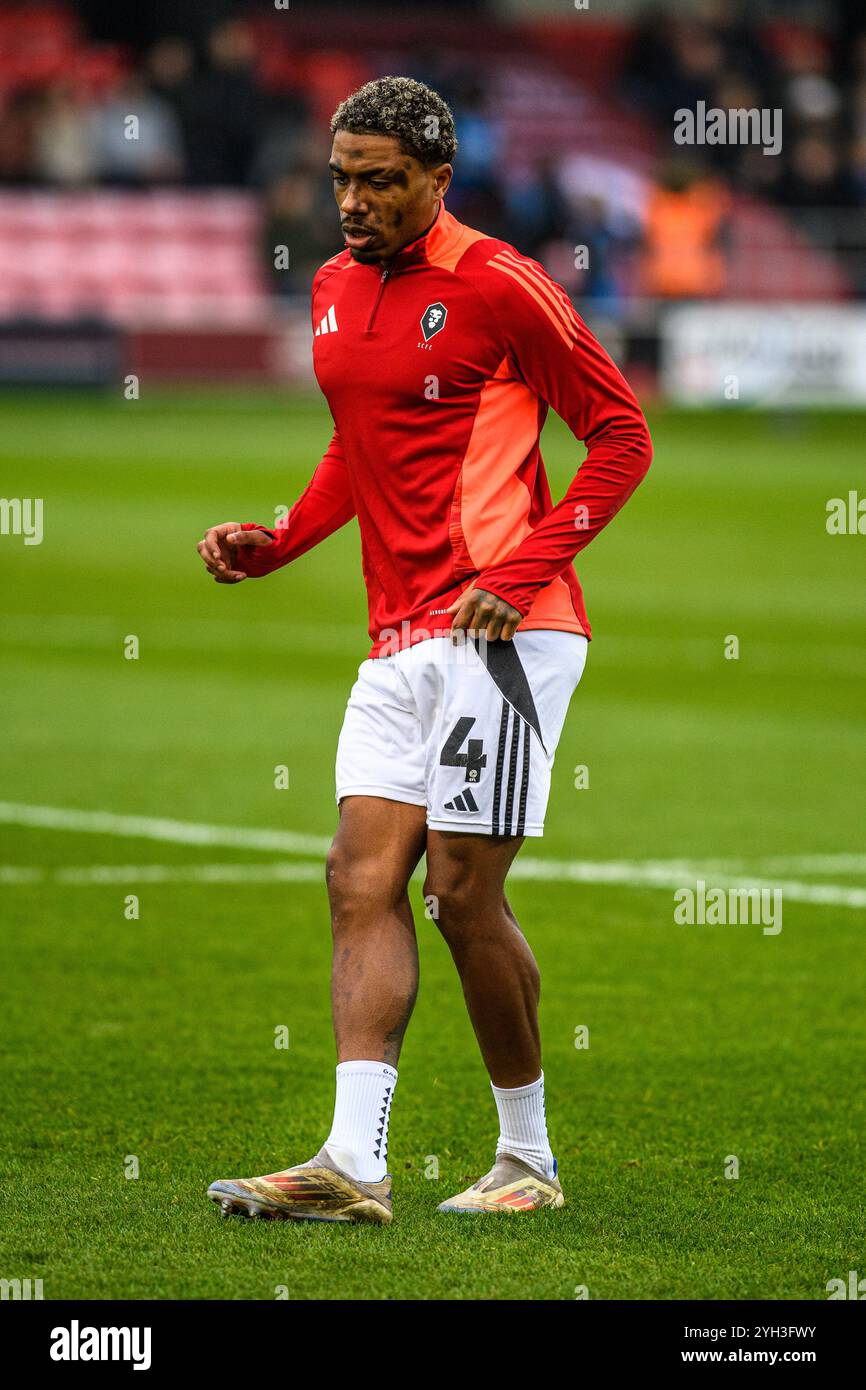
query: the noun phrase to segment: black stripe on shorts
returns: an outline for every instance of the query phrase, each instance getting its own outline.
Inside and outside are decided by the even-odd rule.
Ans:
[[[503,700],[494,785],[491,821],[491,831],[494,835],[499,833],[499,824],[501,797],[501,786],[510,706],[507,701]]]
[[[503,834],[514,834],[513,813],[517,771],[520,736],[522,730],[525,739],[527,735],[527,726],[515,711],[513,721],[510,760],[505,808]]]
[[[531,741],[529,728],[525,725],[524,732],[522,781],[519,803],[518,818],[516,834],[523,835],[525,826],[525,814],[529,782]]]

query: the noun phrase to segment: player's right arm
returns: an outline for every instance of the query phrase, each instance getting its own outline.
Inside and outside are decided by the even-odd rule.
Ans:
[[[274,528],[248,523],[224,523],[209,529],[197,547],[204,564],[218,583],[236,584],[247,577],[260,577],[294,560],[348,522],[356,513],[343,447],[336,428],[331,442],[308,485],[284,519]]]

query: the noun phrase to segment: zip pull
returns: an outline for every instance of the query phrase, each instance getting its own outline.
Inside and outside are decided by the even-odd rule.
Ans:
[[[369,333],[372,331],[381,298],[384,290],[385,284],[391,272],[391,266],[383,267],[380,279],[380,284],[378,290],[368,321],[365,332]]]

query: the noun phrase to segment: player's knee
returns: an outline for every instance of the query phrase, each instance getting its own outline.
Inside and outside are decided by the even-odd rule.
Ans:
[[[335,919],[349,914],[362,891],[362,871],[354,856],[336,843],[330,847],[326,860],[326,883],[332,914]]]
[[[494,920],[501,913],[502,896],[490,893],[476,878],[455,865],[428,872],[423,887],[426,910],[450,945],[458,943],[462,933],[479,929],[479,924]]]
[[[353,852],[338,844],[333,844],[326,859],[326,882],[334,927],[347,926],[358,920],[368,921],[375,915],[393,907],[405,892],[405,885],[396,881],[377,857]]]

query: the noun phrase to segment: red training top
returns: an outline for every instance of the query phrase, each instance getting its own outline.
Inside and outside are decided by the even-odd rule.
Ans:
[[[623,505],[649,468],[653,451],[645,419],[628,385],[560,288],[537,262],[520,255],[509,244],[461,224],[442,205],[429,231],[402,249],[388,267],[360,264],[345,250],[323,264],[314,277],[312,296],[314,370],[336,424],[331,442],[305,491],[274,531],[272,546],[238,550],[237,566],[254,577],[289,563],[358,515],[373,657],[383,656],[423,638],[448,634],[452,617],[441,615],[460,594],[473,585],[498,595],[525,615],[519,629],[556,629],[591,635],[580,586],[571,562]],[[586,457],[560,503],[553,505],[538,443],[549,405],[587,446]]]

